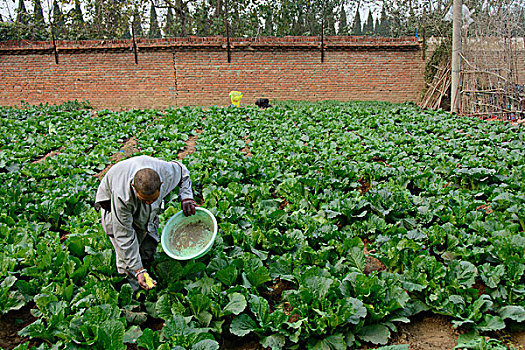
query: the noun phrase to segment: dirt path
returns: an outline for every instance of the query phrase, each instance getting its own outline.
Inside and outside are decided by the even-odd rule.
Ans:
[[[196,150],[196,142],[198,138],[198,135],[203,132],[201,131],[203,130],[199,129],[196,131],[196,135],[190,136],[186,142],[186,146],[183,150],[179,152],[177,156],[179,160],[185,159],[184,158],[188,155],[194,153]]]
[[[391,338],[389,345],[408,344],[411,350],[438,350],[436,349],[449,350],[454,349],[459,332],[453,328],[449,318],[444,316],[427,313],[414,317],[411,323],[398,325],[398,333]]]
[[[525,331],[519,331],[521,332],[517,332],[510,335],[510,339],[513,345],[519,350],[525,350]]]
[[[249,147],[249,143],[252,141],[247,137],[244,138],[245,146],[241,151],[241,152],[245,154],[246,157],[252,157],[253,155],[250,151]]]
[[[34,164],[41,163],[45,161],[48,157],[52,157],[58,154],[66,148],[65,146],[62,147],[56,150],[54,150],[48,153],[42,157],[30,163]]]
[[[23,307],[19,310],[13,310],[2,316],[0,316],[0,349],[10,350],[21,344],[30,341],[26,338],[23,338],[18,335],[18,331],[24,328],[37,319],[31,315],[30,311],[34,304],[30,304]],[[32,343],[30,344],[34,345],[36,344]]]
[[[132,137],[126,141],[120,151],[112,156],[110,159],[113,162],[110,164],[103,170],[95,176],[96,176],[100,181],[110,168],[116,163],[123,159],[127,158],[131,155],[139,151],[138,147],[138,140],[134,137]]]

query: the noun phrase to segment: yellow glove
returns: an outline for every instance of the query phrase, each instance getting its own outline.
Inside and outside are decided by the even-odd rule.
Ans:
[[[148,287],[151,288],[155,287],[153,280],[148,273],[149,272],[145,272],[143,273],[145,280],[145,281]]]

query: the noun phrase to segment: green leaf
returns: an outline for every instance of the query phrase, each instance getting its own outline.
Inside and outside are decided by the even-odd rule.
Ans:
[[[366,265],[366,257],[363,251],[360,247],[352,247],[349,251],[347,255],[347,258],[350,263],[350,266],[355,267],[360,271],[363,272]]]
[[[102,323],[100,327],[99,333],[99,337],[97,343],[98,346],[103,349],[118,350],[125,350],[126,348],[123,342],[125,330],[123,323],[117,320],[107,320]]]
[[[195,294],[188,297],[189,300],[190,308],[193,314],[193,315],[197,316],[199,314],[203,311],[207,311],[211,305],[211,301],[209,297],[199,294]]]
[[[384,346],[377,348],[375,349],[377,350],[409,350],[409,345],[407,344],[402,344],[398,345]]]
[[[347,349],[343,334],[334,334],[336,335],[329,336],[323,339],[313,339],[308,342],[307,348],[310,350],[343,350]]]
[[[16,290],[9,290],[9,286],[2,291],[3,288],[0,288],[0,301],[2,305],[0,305],[0,315],[4,314],[12,310],[18,310],[23,307],[26,303],[24,296],[20,292]],[[14,277],[10,276],[8,277]]]
[[[510,306],[505,306],[499,309],[498,313],[503,320],[508,319],[510,319],[517,322],[521,322],[525,321],[525,309],[523,306],[515,305],[508,305]]]
[[[238,272],[237,268],[233,265],[231,265],[221,270],[216,273],[216,278],[220,281],[226,286],[233,286],[235,283],[238,277]]]
[[[390,330],[384,325],[377,324],[375,325],[364,326],[361,330],[357,335],[360,339],[364,341],[369,343],[383,345],[387,343],[390,336]]]
[[[159,317],[165,320],[166,320],[170,319],[173,315],[172,308],[172,302],[170,296],[167,294],[162,294],[158,299],[155,305],[155,313],[156,313],[155,317]]]
[[[121,286],[121,291],[120,289],[118,300],[119,300],[119,304],[121,307],[124,306],[131,304],[133,300],[133,291],[129,283],[126,283]]]
[[[481,331],[484,332],[500,330],[505,328],[505,324],[503,320],[500,316],[486,315],[485,315],[483,319],[476,328]]]
[[[232,322],[230,326],[230,332],[235,335],[242,337],[248,334],[257,329],[257,326],[255,322],[249,315],[245,314],[241,314],[241,315],[235,318]]]
[[[136,343],[138,339],[143,333],[140,327],[138,326],[132,326],[132,327],[128,329],[125,333],[123,337],[123,343],[131,344],[135,344]]]
[[[186,278],[190,278],[195,275],[206,270],[206,265],[200,262],[189,262],[183,267],[182,276],[182,277]]]
[[[458,337],[457,342],[458,345],[453,349],[483,349],[483,347],[481,347],[485,342],[484,337],[479,335],[480,334],[476,331],[472,331],[472,332],[460,334]]]
[[[267,322],[269,315],[269,304],[267,300],[265,298],[254,295],[251,295],[249,301],[249,305],[250,309],[255,316],[257,321],[261,324],[265,324]]]
[[[492,267],[488,262],[480,267],[480,275],[483,281],[487,286],[487,287],[495,289],[499,284],[501,279],[505,274],[505,265],[497,265],[496,267]]]
[[[147,316],[149,315],[145,312],[139,311],[138,312],[127,309],[123,309],[124,315],[126,319],[127,322],[131,324],[141,324],[147,321]]]
[[[263,266],[260,266],[255,270],[247,273],[247,277],[249,281],[254,287],[258,287],[264,283],[268,282],[272,280],[269,274],[269,272],[267,268]]]
[[[341,303],[344,307],[342,311],[346,311],[345,316],[349,316],[346,314],[350,309],[352,314],[348,317],[346,322],[356,325],[363,319],[367,316],[367,310],[362,301],[358,299],[349,297]]]
[[[219,348],[219,344],[217,341],[209,339],[204,339],[195,344],[191,347],[191,350],[218,350]]]
[[[450,280],[460,284],[466,287],[471,287],[475,282],[475,280],[478,274],[478,270],[473,264],[469,262],[464,260],[460,261],[455,260],[451,262],[450,267],[451,271],[450,276]]]
[[[14,285],[17,280],[18,279],[14,276],[11,275],[7,277],[0,283],[0,288],[4,289],[8,289],[12,286]]]
[[[210,312],[206,311],[202,311],[196,316],[195,316],[196,318],[203,327],[207,327],[210,325],[212,318],[213,320],[213,316]]]
[[[313,294],[317,301],[322,300],[327,295],[329,290],[331,286],[334,281],[333,279],[321,276],[308,277],[304,282],[304,286],[301,286],[301,289],[305,289],[309,292]]]
[[[285,345],[286,340],[284,336],[279,334],[272,334],[274,335],[267,336],[262,338],[260,342],[261,345],[265,348],[269,348],[272,350],[278,350],[282,349]]]
[[[140,347],[146,348],[148,350],[157,350],[160,344],[160,336],[158,332],[155,332],[149,328],[146,328],[143,332],[143,334],[138,338],[137,342],[137,346]]]
[[[237,315],[244,311],[247,305],[247,303],[246,299],[243,294],[238,293],[234,293],[229,296],[230,300],[230,301],[225,307],[223,311],[225,313],[231,313]]]

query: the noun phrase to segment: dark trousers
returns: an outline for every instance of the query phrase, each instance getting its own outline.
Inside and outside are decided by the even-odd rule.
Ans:
[[[142,262],[144,268],[149,269],[153,261],[154,255],[157,249],[158,242],[152,237],[147,233],[140,244],[139,252]],[[134,293],[138,292],[141,288],[138,283],[138,280],[135,276],[134,271],[125,270],[128,282],[132,288]],[[116,244],[112,241],[115,239],[111,236],[109,236],[114,246]]]

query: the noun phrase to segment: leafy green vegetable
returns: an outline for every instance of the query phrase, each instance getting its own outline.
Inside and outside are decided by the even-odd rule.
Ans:
[[[525,321],[525,260],[523,256],[525,219],[522,209],[525,203],[525,134],[522,127],[488,122],[438,111],[423,111],[410,104],[326,102],[318,103],[283,102],[268,110],[184,107],[162,111],[93,112],[79,103],[0,109],[0,192],[5,204],[0,210],[0,315],[30,305],[37,320],[20,331],[21,336],[44,341],[41,349],[120,348],[129,343],[148,349],[216,349],[222,336],[253,337],[271,349],[297,348],[336,349],[386,344],[399,322],[410,322],[411,317],[423,311],[450,316],[455,326],[474,331],[457,344],[463,348],[500,348],[496,340],[486,341],[483,335]],[[210,253],[195,261],[173,261],[160,250],[150,270],[159,284],[139,303],[115,268],[113,247],[100,226],[98,213],[92,206],[99,181],[96,176],[122,154],[124,142],[135,137],[137,153],[172,160],[195,139],[196,149],[182,160],[190,170],[196,201],[213,212],[218,221],[219,235]],[[161,228],[180,206],[173,200],[160,217]],[[149,319],[164,325],[155,330],[144,327]]]

